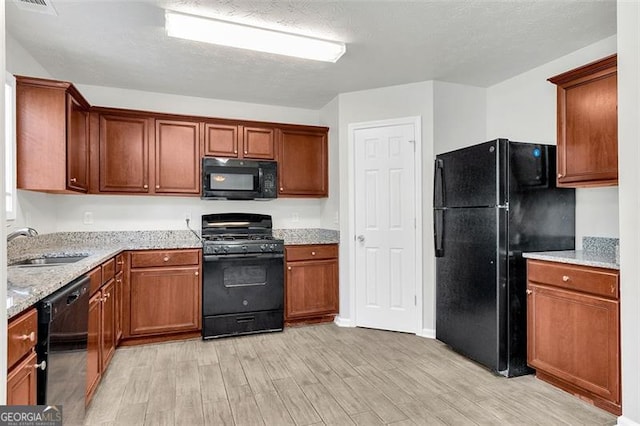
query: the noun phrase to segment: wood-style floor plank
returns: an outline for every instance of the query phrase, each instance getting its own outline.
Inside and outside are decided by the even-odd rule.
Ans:
[[[616,417],[529,375],[510,379],[497,376],[449,349],[440,342],[407,334],[360,328],[339,328],[332,323],[288,328],[283,332],[203,341],[199,339],[122,348],[117,350],[87,410],[84,425],[220,425],[225,426],[248,425],[430,425],[615,425]]]

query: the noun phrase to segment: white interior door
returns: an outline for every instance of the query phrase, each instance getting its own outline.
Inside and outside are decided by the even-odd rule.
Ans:
[[[416,289],[416,257],[415,132],[414,124],[399,124],[388,126],[356,129],[354,134],[355,152],[355,228],[356,234],[355,251],[356,325],[374,328],[415,333],[417,324]]]

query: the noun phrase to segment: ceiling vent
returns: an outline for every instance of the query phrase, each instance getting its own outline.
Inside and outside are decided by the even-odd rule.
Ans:
[[[57,16],[57,13],[51,1],[52,0],[13,0],[19,9],[27,11],[36,12]]]

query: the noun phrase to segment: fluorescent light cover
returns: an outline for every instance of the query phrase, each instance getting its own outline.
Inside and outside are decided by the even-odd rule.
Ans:
[[[329,41],[229,22],[166,11],[165,16],[165,28],[169,36],[233,47],[302,58],[335,63],[346,51],[346,47],[344,43]]]

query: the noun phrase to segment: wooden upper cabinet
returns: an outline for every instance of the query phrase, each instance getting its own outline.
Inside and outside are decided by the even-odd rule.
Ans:
[[[284,128],[278,130],[278,173],[279,189],[278,196],[285,196],[328,197],[328,128],[307,128],[300,129]]]
[[[617,114],[617,56],[613,55],[603,59],[553,77],[548,80],[557,85],[557,148],[558,187],[585,187],[618,185]]]
[[[238,158],[238,125],[232,124],[234,125],[211,122],[206,122],[204,125],[204,144],[203,155],[208,156],[229,157]]]
[[[121,114],[100,114],[99,119],[99,192],[149,193],[149,118],[140,116]]]
[[[89,174],[88,163],[88,116],[89,104],[71,83],[27,77],[16,76],[17,188],[22,189],[49,192],[87,191]]]
[[[209,121],[204,123],[204,128],[203,155],[208,156],[236,158],[259,159],[264,159],[273,160],[275,157],[275,128],[250,125],[228,121]]]
[[[241,127],[242,141],[242,157],[247,158],[264,159],[273,160],[275,157],[275,135],[274,128],[262,127],[239,126]]]
[[[183,194],[200,194],[200,141],[199,122],[193,121],[159,120],[155,119],[155,193]]]

